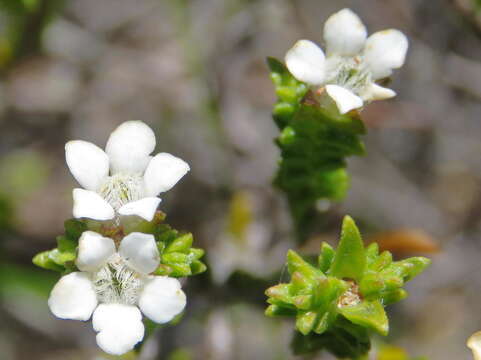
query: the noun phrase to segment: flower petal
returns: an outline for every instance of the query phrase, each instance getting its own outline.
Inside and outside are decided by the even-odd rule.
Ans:
[[[467,342],[467,346],[472,350],[473,354],[475,360],[481,360],[481,331],[479,331],[470,336]]]
[[[190,169],[189,165],[183,160],[168,153],[159,153],[150,160],[144,175],[144,182],[146,194],[148,196],[155,196],[162,192],[170,190]]]
[[[142,173],[145,169],[150,159],[150,155],[154,149],[156,144],[155,135],[151,128],[141,121],[127,121],[120,125],[111,133],[106,146],[106,152],[110,159],[110,165],[112,173],[124,172],[129,173]]]
[[[112,239],[105,237],[93,231],[84,231],[79,239],[78,254],[76,261],[77,267],[82,271],[93,272],[105,264],[110,257],[114,254],[116,250],[114,242]]]
[[[153,235],[136,232],[133,232],[122,239],[119,249],[119,253],[127,262],[130,267],[139,272],[146,274],[153,272],[158,267],[160,260],[159,252]]]
[[[144,326],[142,322],[142,314],[136,306],[113,303],[109,304],[100,304],[93,314],[92,322],[94,330],[99,332],[96,337],[97,343],[100,348],[107,353],[114,355],[121,355],[133,349],[135,345],[143,339],[144,335]]]
[[[94,290],[93,285],[87,273],[79,272],[73,272],[60,278],[52,290],[49,297],[48,302],[49,307],[52,313],[57,317],[64,319],[80,320],[84,321],[90,318],[98,303],[96,294]]]
[[[66,142],[65,149],[66,161],[71,173],[83,188],[94,191],[98,189],[104,180],[108,176],[109,170],[109,159],[106,153],[101,149],[95,145],[89,142],[78,140]]]
[[[321,48],[311,41],[307,40],[300,40],[288,51],[285,57],[286,66],[292,75],[298,80],[306,83],[310,85],[317,85],[322,84],[325,79],[325,57]]]
[[[115,214],[114,209],[98,194],[92,191],[77,188],[73,190],[73,199],[74,203],[73,210],[73,216],[76,218],[88,218],[101,221],[109,220],[114,218]]]
[[[371,83],[363,92],[361,96],[364,101],[368,101],[381,100],[388,99],[396,96],[396,92],[391,89],[383,87],[375,83]]]
[[[156,197],[147,197],[140,200],[131,202],[126,204],[119,209],[118,212],[121,215],[128,216],[135,215],[140,217],[148,221],[152,220],[161,201],[161,199]]]
[[[404,64],[408,46],[408,41],[406,36],[398,30],[391,29],[375,33],[367,39],[364,51],[364,58],[371,71],[373,80],[375,80],[387,77],[391,75],[393,69],[399,68]]]
[[[142,312],[153,321],[162,324],[170,321],[183,310],[186,304],[186,295],[181,289],[181,284],[177,279],[164,276],[154,276],[146,283],[142,292],[139,298],[139,306]]]
[[[340,113],[343,114],[355,109],[359,108],[363,106],[363,101],[361,98],[350,91],[340,86],[336,85],[326,85],[325,89],[330,98],[335,102]]]
[[[365,43],[367,36],[367,31],[359,16],[349,9],[346,8],[330,16],[325,23],[323,32],[328,54],[335,54],[343,56],[353,56],[359,53],[362,49]]]

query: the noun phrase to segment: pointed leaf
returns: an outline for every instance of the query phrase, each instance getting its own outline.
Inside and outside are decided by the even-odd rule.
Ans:
[[[333,259],[335,255],[335,251],[334,250],[328,243],[324,242],[321,245],[321,252],[318,259],[319,269],[325,273],[329,270]]]
[[[330,275],[343,278],[353,279],[357,281],[361,280],[365,270],[366,264],[366,255],[360,233],[351,217],[346,216],[343,222],[340,242],[330,270]]]
[[[339,308],[339,312],[350,321],[356,324],[370,328],[376,331],[381,335],[386,336],[389,330],[388,319],[383,306],[378,300],[370,301],[366,300],[357,305]]]
[[[313,328],[316,322],[317,317],[317,313],[315,312],[307,312],[298,315],[296,321],[296,327],[303,335],[307,335]]]
[[[309,279],[325,278],[325,275],[319,270],[315,268],[307,262],[293,250],[289,250],[287,256],[288,269],[291,274],[298,272]]]

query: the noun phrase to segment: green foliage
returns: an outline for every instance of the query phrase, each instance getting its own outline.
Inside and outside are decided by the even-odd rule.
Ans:
[[[63,273],[68,273],[75,270],[76,249],[78,245],[78,241],[82,232],[88,230],[87,225],[83,222],[75,219],[71,219],[64,222],[65,235],[57,236],[57,247],[51,250],[45,251],[38,254],[33,258],[33,263],[38,266],[45,269],[56,271]]]
[[[124,235],[136,231],[153,234],[157,243],[161,259],[160,264],[153,274],[160,275],[167,275],[173,277],[181,277],[194,275],[204,272],[206,268],[205,264],[200,260],[204,254],[203,249],[192,248],[193,238],[192,233],[181,233],[164,223],[165,215],[159,211],[152,222],[141,221],[137,222],[129,222],[128,226],[114,226],[110,223],[104,223],[88,220],[82,220],[70,219],[65,222],[65,235],[57,236],[57,248],[39,253],[33,259],[33,264],[46,269],[66,273],[77,270],[75,263],[79,239],[82,233],[87,230],[94,231],[118,241],[122,239]]]
[[[165,223],[156,227],[155,234],[161,258],[161,263],[159,267],[155,272],[156,275],[167,275],[173,277],[181,277],[199,274],[206,270],[206,266],[200,259],[204,254],[204,250],[192,247],[193,239],[192,233],[182,234],[175,230]]]
[[[340,240],[337,251],[326,243],[322,244],[318,264],[314,265],[307,262],[295,252],[290,250],[287,255],[288,270],[291,276],[290,282],[273,286],[266,291],[269,305],[266,311],[267,316],[294,316],[296,320],[296,329],[307,338],[295,340],[297,353],[309,348],[325,348],[335,354],[339,354],[338,346],[349,352],[366,351],[370,348],[366,343],[365,330],[371,330],[386,336],[389,329],[388,319],[384,309],[386,305],[404,299],[408,294],[401,288],[405,283],[423,271],[431,263],[428,258],[416,257],[394,262],[389,251],[379,254],[377,244],[373,243],[365,249],[358,229],[353,220],[347,215],[343,222]],[[347,345],[338,344],[339,341]],[[359,352],[356,357],[364,353]]]
[[[312,91],[304,84],[296,80],[282,63],[273,58],[268,58],[268,63],[278,99],[273,110],[273,118],[281,132],[276,142],[281,152],[281,157],[277,174],[274,182],[276,186],[286,193],[300,239],[304,237],[310,223],[315,217],[311,215],[317,201],[323,199],[334,201],[341,200],[345,195],[349,186],[349,177],[346,171],[346,159],[349,155],[364,155],[364,146],[359,137],[366,132],[363,124],[356,112],[342,115],[326,106],[321,106]]]
[[[350,358],[355,359],[369,352],[371,345],[368,331],[363,327],[354,324],[344,319],[340,318],[332,327],[321,336],[315,333],[311,333],[307,335],[296,332],[292,341],[291,346],[295,355],[301,355],[310,354],[322,350],[328,351],[338,358]]]

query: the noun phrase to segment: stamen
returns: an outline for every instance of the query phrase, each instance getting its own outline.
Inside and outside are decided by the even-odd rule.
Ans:
[[[142,198],[144,190],[141,176],[136,174],[125,174],[119,173],[109,177],[101,187],[99,193],[116,211],[125,204],[129,202],[138,200]]]
[[[124,260],[119,255],[115,255],[106,265],[93,275],[94,288],[97,294],[99,301],[103,303],[118,303],[130,305],[135,305],[137,302],[145,281],[145,275],[138,273],[127,266]]]
[[[358,95],[361,94],[363,89],[371,83],[371,73],[367,68],[361,56],[350,58],[338,56],[333,56],[328,60],[327,83],[338,85],[350,90]]]

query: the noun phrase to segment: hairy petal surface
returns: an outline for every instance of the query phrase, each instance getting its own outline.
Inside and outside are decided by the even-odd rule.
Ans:
[[[151,128],[141,121],[127,121],[120,125],[111,133],[106,146],[106,152],[110,159],[110,166],[113,174],[120,172],[131,173],[142,173],[145,169],[150,159],[150,155],[154,149],[156,142],[155,135]]]
[[[340,86],[336,85],[326,85],[325,89],[330,98],[335,102],[340,113],[343,114],[355,109],[359,108],[363,106],[363,100],[352,92]]]
[[[159,252],[153,235],[136,232],[133,232],[122,239],[119,249],[119,253],[126,261],[131,268],[139,272],[146,274],[153,272],[158,267],[160,260]]]
[[[159,153],[150,160],[144,175],[144,182],[146,194],[148,196],[155,196],[162,192],[170,190],[190,169],[189,165],[183,160],[168,153]]]
[[[109,173],[109,159],[106,153],[101,149],[92,143],[80,140],[66,142],[65,149],[66,161],[70,171],[75,178],[82,187],[88,190],[96,191],[100,186]]]
[[[310,85],[319,85],[324,82],[326,69],[325,55],[320,47],[311,41],[307,40],[300,40],[288,51],[285,57],[286,66],[291,74],[298,80],[306,83]]]
[[[147,221],[151,221],[153,219],[157,209],[162,199],[155,197],[146,197],[146,198],[128,203],[121,207],[118,211],[119,214],[125,216],[139,216]]]
[[[120,304],[100,304],[93,314],[92,322],[94,330],[98,332],[96,338],[98,346],[107,353],[114,355],[121,355],[133,349],[135,345],[143,339],[144,335],[144,326],[142,322],[142,314],[136,306]]]
[[[372,78],[376,80],[390,76],[393,69],[399,68],[404,64],[406,55],[408,48],[408,38],[401,32],[394,29],[390,29],[374,33],[367,39],[364,52],[364,57],[365,61],[369,67],[372,74]]]
[[[79,239],[78,254],[76,261],[77,267],[82,271],[86,271],[91,272],[96,270],[105,264],[107,261],[116,251],[114,241],[95,232],[91,231],[84,231]]]
[[[362,49],[365,43],[367,36],[367,31],[359,16],[349,9],[346,8],[334,14],[329,17],[324,26],[324,41],[325,39],[328,54],[335,54],[343,56],[353,56],[359,53]]]
[[[89,319],[98,304],[96,294],[94,290],[93,285],[87,273],[79,272],[74,272],[62,277],[57,283],[52,290],[48,301],[48,305],[52,313],[57,317],[64,319],[80,320],[84,321]]]
[[[146,283],[139,299],[139,306],[142,312],[153,321],[159,323],[165,323],[170,321],[183,310],[186,304],[186,297],[184,292],[182,291],[180,282],[176,279],[165,276],[154,276]]]
[[[111,205],[106,202],[100,195],[92,191],[77,188],[73,190],[73,216],[76,218],[87,218],[101,221],[110,220],[115,217],[115,212]]]

